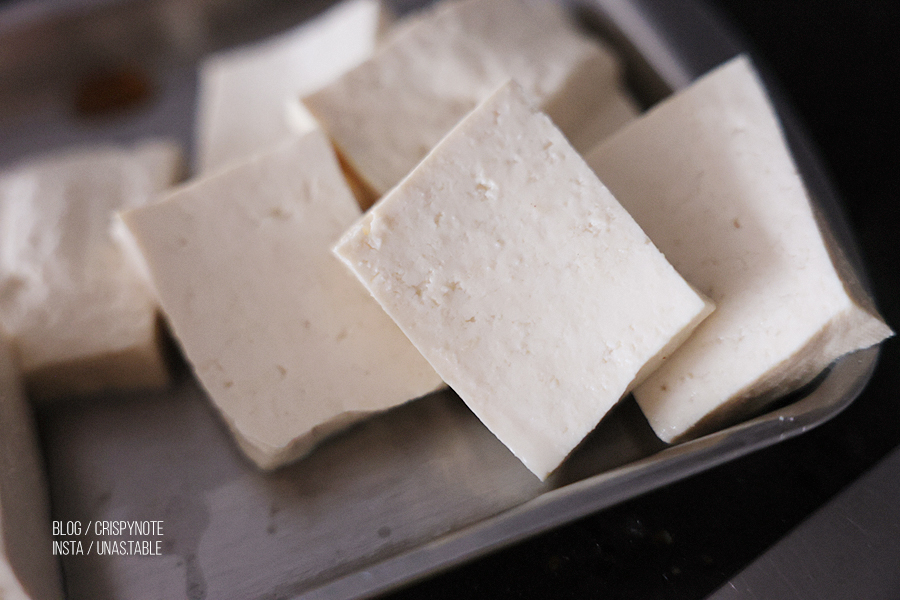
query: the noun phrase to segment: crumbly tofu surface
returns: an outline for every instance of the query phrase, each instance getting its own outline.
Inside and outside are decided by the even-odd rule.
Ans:
[[[588,155],[589,164],[682,275],[717,304],[716,312],[634,394],[656,432],[664,441],[677,441],[711,431],[760,409],[765,403],[809,381],[842,354],[877,343],[892,334],[845,274],[836,270],[774,112],[763,87],[747,57],[739,57],[718,68],[616,134]]]
[[[133,148],[117,147],[83,148],[27,161],[0,174],[0,322],[8,330],[18,348],[29,391],[37,399],[92,393],[100,390],[163,386],[169,377],[160,347],[156,297],[116,234],[116,211],[150,202],[181,175],[182,159],[179,147],[164,141],[149,141]]]
[[[5,600],[59,600],[63,598],[59,566],[51,551],[52,545],[48,494],[33,416],[26,399],[11,347],[0,326],[0,441],[0,550],[0,596]]]
[[[334,241],[361,213],[341,174],[329,142],[319,130],[313,132],[172,192],[164,201],[122,215],[146,259],[167,318],[200,382],[233,430],[243,450],[262,468],[272,468],[304,455],[324,436],[363,416],[422,396],[442,386],[440,378],[379,306],[330,252]]]
[[[541,480],[552,472],[632,385],[660,362],[713,307],[687,285],[591,171],[548,117],[533,108],[521,87],[510,81],[458,125],[402,183],[384,197],[344,235],[335,250],[442,376],[492,432]]]
[[[204,172],[267,149],[293,134],[302,134],[316,126],[315,120],[300,103],[300,98],[329,83],[370,56],[391,19],[379,0],[345,0],[318,16],[289,31],[254,45],[218,53],[205,60],[200,67],[196,140],[198,171]]]
[[[549,2],[531,2],[527,0],[467,0],[442,3],[405,23],[373,57],[324,88],[306,97],[304,103],[329,133],[342,155],[376,196],[381,195],[402,179],[455,124],[507,79],[516,79],[566,133],[578,132],[609,96],[616,94],[619,72],[616,57],[604,46],[575,30],[562,8]]]

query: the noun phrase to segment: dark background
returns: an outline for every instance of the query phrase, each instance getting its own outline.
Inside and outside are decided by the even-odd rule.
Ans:
[[[713,592],[900,443],[900,339],[885,342],[878,367],[867,389],[847,410],[817,429],[724,466],[557,529],[389,596],[393,599],[442,598],[548,598],[701,599]],[[758,64],[775,78],[816,147],[842,201],[857,239],[883,316],[894,329],[900,328],[897,251],[900,223],[900,114],[900,2],[893,0],[820,1],[708,0],[708,4],[742,37]]]

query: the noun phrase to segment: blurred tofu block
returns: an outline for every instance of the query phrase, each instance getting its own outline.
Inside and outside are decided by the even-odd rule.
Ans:
[[[182,156],[176,145],[161,141],[149,141],[131,148],[112,146],[76,149],[27,161],[0,174],[0,322],[6,328],[18,350],[29,393],[40,399],[87,394],[108,390],[159,387],[168,383],[167,369],[161,350],[156,297],[120,236],[115,211],[150,203],[182,174]]]
[[[666,100],[591,152],[587,159],[594,170],[676,268],[690,283],[717,303],[716,311],[671,358],[633,393],[658,435],[665,441],[677,441],[709,432],[755,413],[772,400],[808,382],[840,355],[875,344],[891,334],[840,257],[840,249],[824,238],[766,92],[747,58],[738,57],[709,73],[687,89]]]
[[[324,437],[358,419],[428,393],[442,386],[440,378],[380,307],[331,253],[332,244],[361,213],[340,171],[331,146],[319,129],[273,149],[174,191],[163,201],[122,215],[146,259],[166,316],[199,380],[232,429],[245,453],[262,468],[273,468],[304,455]]]
[[[300,103],[300,98],[329,83],[370,56],[391,19],[379,0],[345,0],[313,19],[287,32],[254,45],[226,51],[209,57],[200,67],[196,141],[198,171],[203,172],[275,145],[293,133],[304,133],[315,126],[315,121]]]
[[[27,403],[9,342],[0,326],[0,537],[0,598],[7,600],[59,600],[63,598],[59,565],[52,553],[51,517],[43,465],[31,409]]]
[[[619,65],[616,57],[605,46],[575,29],[564,9],[550,2],[533,2],[526,0],[465,0],[458,2],[444,2],[402,24],[375,56],[320,90],[306,97],[303,101],[325,129],[348,164],[376,198],[400,181],[452,127],[507,79],[515,79],[567,135],[576,136],[619,89]]]
[[[343,236],[335,250],[447,382],[496,436],[541,480],[551,473],[631,386],[659,364],[713,308],[685,282],[601,183],[548,117],[532,108],[522,87],[510,81],[456,127],[404,181],[383,198]]]

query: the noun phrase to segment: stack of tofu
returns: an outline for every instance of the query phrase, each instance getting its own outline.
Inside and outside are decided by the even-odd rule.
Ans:
[[[59,569],[51,553],[50,514],[42,462],[28,397],[32,400],[46,402],[118,391],[159,388],[168,384],[169,376],[156,295],[132,239],[117,216],[117,212],[157,200],[157,195],[176,181],[181,173],[181,151],[169,142],[149,139],[133,147],[108,146],[77,149],[23,161],[0,174],[0,591],[3,598],[62,599]]]
[[[669,442],[693,437],[752,414],[774,398],[807,382],[840,355],[881,341],[890,332],[851,281],[836,270],[763,89],[746,58],[738,58],[642,116],[623,87],[620,63],[607,47],[580,32],[556,4],[516,0],[442,2],[395,24],[365,50],[371,55],[325,85],[287,101],[295,136],[182,187],[160,203],[130,211],[124,217],[146,258],[169,322],[200,378],[248,455],[263,467],[276,466],[308,452],[322,437],[357,418],[448,384],[495,434],[541,479],[551,473],[620,398],[632,391],[660,437]],[[220,88],[221,99],[200,104],[201,116],[228,99]]]
[[[580,31],[558,4],[525,0],[446,0],[411,16],[393,21],[375,0],[347,0],[301,27],[257,46],[211,57],[201,68],[195,177],[153,200],[103,209],[108,217],[71,235],[107,237],[136,275],[133,283],[148,294],[140,303],[152,315],[158,306],[194,372],[249,459],[262,468],[274,468],[305,455],[323,439],[360,418],[449,386],[537,478],[546,479],[622,397],[632,392],[658,435],[669,442],[695,437],[752,415],[772,400],[808,382],[842,354],[876,344],[892,333],[823,235],[764,90],[747,58],[737,57],[642,115],[624,87],[620,61],[604,44]],[[56,310],[16,268],[27,245],[23,232],[16,243],[0,241],[0,315],[19,347],[28,345],[13,300],[48,313]],[[33,367],[33,389],[95,390],[110,383],[59,383],[59,366]],[[33,252],[41,266],[87,250],[49,242]],[[107,348],[78,363],[95,374],[94,362],[121,353]],[[102,335],[111,340],[125,327],[109,321]],[[0,190],[28,188],[28,182],[9,179]],[[0,211],[26,210],[1,196]],[[70,311],[52,317],[71,322]]]
[[[622,85],[618,61],[608,48],[577,30],[558,6],[514,0],[443,3],[394,23],[374,2],[357,0],[336,6],[311,23],[258,46],[212,57],[202,68],[197,136],[201,174],[157,203],[122,215],[146,260],[168,322],[197,375],[247,455],[262,468],[275,467],[301,456],[327,435],[364,416],[418,398],[444,386],[446,378],[332,252],[333,245],[371,203],[406,175],[459,121],[513,76],[528,87],[523,94],[550,112],[586,148],[638,114]],[[709,307],[686,286],[657,252],[653,257],[704,311]],[[608,407],[597,407],[581,429],[592,427]],[[284,95],[288,65],[294,96]],[[345,51],[332,63],[328,44]]]

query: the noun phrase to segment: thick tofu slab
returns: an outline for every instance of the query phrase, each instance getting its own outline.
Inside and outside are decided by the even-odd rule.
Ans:
[[[27,402],[8,340],[0,327],[0,536],[0,596],[5,600],[57,600],[63,597],[58,563],[52,553],[51,518],[43,466],[31,410]]]
[[[344,235],[335,250],[441,375],[496,436],[541,479],[551,473],[631,386],[659,363],[713,308],[687,285],[601,183],[548,118],[531,107],[523,90],[511,81],[460,123],[404,181],[384,197]]]
[[[767,402],[809,381],[839,355],[875,344],[892,333],[852,285],[836,270],[766,93],[747,59],[741,56],[708,74],[689,88],[667,100],[596,148],[587,159],[598,175],[685,278],[717,303],[717,310],[670,359],[633,392],[655,430],[664,441],[676,441],[718,428],[761,408]]]
[[[198,377],[251,459],[264,468],[274,467],[304,455],[324,436],[356,419],[429,393],[442,385],[440,378],[388,317],[331,253],[331,245],[361,213],[341,174],[330,145],[319,130],[172,192],[164,201],[122,215],[146,259],[167,317]]]
[[[147,204],[179,177],[182,169],[180,149],[166,142],[148,142],[134,148],[109,147],[77,150],[24,163],[0,175],[0,322],[8,330],[18,348],[29,392],[40,398],[92,393],[100,390],[163,386],[169,379],[160,349],[156,298],[116,235],[115,214],[120,209]]]
[[[293,133],[303,133],[316,126],[314,119],[299,103],[299,98],[320,88],[370,56],[387,26],[388,16],[379,0],[346,0],[314,19],[285,33],[255,45],[216,54],[205,60],[200,69],[197,136],[198,170],[203,172],[275,145]]]
[[[574,30],[560,7],[548,2],[530,2],[526,0],[468,0],[440,4],[430,12],[413,17],[376,55],[303,101],[331,136],[342,155],[376,196],[383,194],[407,174],[456,123],[507,79],[516,79],[566,133],[576,133],[618,87],[618,63],[608,49]]]

